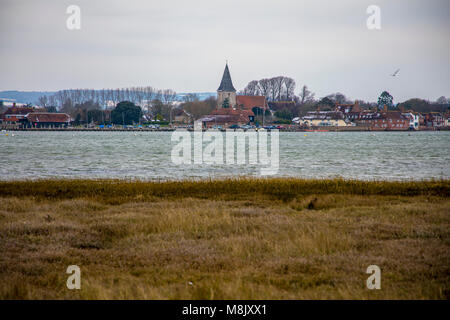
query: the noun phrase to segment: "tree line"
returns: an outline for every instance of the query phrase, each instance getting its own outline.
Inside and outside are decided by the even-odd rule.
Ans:
[[[177,98],[176,92],[170,89],[159,90],[147,85],[147,87],[137,87],[95,90],[91,89],[79,89],[61,90],[52,95],[43,95],[38,100],[39,105],[44,107],[50,112],[58,111],[68,113],[74,118],[76,123],[105,123],[113,119],[102,110],[112,107],[116,107],[120,102],[127,101],[140,108],[139,119],[145,114],[147,119],[173,121],[174,115],[173,104]],[[244,89],[237,94],[250,95],[262,95],[266,97],[273,115],[282,119],[289,120],[297,116],[301,116],[310,111],[319,110],[333,110],[336,104],[354,103],[353,101],[340,92],[333,93],[319,99],[315,99],[315,95],[306,84],[302,86],[299,92],[295,94],[296,83],[293,79],[285,76],[279,76],[250,81]],[[393,105],[393,97],[385,90],[379,97],[377,102],[371,102],[359,101],[360,106],[364,109],[386,105],[391,109],[397,109],[400,104],[407,110],[409,109],[422,112],[430,110],[442,111],[447,110],[450,100],[442,96],[432,103],[419,99],[411,99],[397,105]],[[203,101],[199,100],[198,96],[194,94],[188,94],[183,97],[184,101],[175,112],[184,111],[194,120],[210,113],[216,106],[216,100],[212,97]],[[115,115],[113,123],[123,123],[122,114]]]
[[[44,95],[38,98],[38,104],[43,107],[54,106],[60,109],[82,104],[90,101],[94,104],[97,104],[101,107],[105,108],[109,106],[115,106],[122,101],[129,101],[144,108],[149,107],[154,100],[158,100],[167,105],[173,103],[176,99],[176,92],[171,89],[158,90],[150,86],[144,87],[137,87],[95,90],[93,89],[75,89],[61,90],[52,95]]]
[[[71,115],[74,119],[76,124],[89,123],[108,123],[112,121],[114,123],[120,123],[124,122],[121,115],[114,117],[103,110],[113,108],[117,108],[120,102],[129,102],[140,109],[138,120],[143,113],[142,110],[146,110],[148,115],[159,120],[166,119],[171,122],[173,103],[177,97],[176,91],[169,89],[159,90],[147,85],[146,87],[137,87],[95,90],[93,89],[75,89],[61,90],[52,95],[44,95],[38,98],[37,103],[49,112],[63,112]],[[125,124],[130,124],[130,119],[135,117],[129,117],[127,112]]]
[[[296,84],[294,79],[284,76],[276,76],[278,77],[266,78],[262,78],[264,79],[250,81],[244,89],[237,94],[247,95],[256,96],[256,95],[265,96],[268,101],[290,101],[294,100],[295,96],[294,92]]]

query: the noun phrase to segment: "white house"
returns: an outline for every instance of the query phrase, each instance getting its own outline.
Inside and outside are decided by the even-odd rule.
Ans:
[[[402,115],[406,117],[410,120],[409,127],[410,129],[419,130],[419,116],[420,115],[409,112],[407,113],[402,113]]]

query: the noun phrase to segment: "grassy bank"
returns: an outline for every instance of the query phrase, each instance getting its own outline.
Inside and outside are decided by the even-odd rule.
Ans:
[[[426,195],[433,196],[450,196],[450,180],[392,182],[384,181],[366,181],[335,179],[321,179],[313,180],[290,178],[256,179],[241,178],[240,179],[206,180],[195,181],[190,180],[159,182],[112,180],[48,180],[26,181],[0,181],[0,195],[4,196],[27,197],[33,197],[39,199],[70,199],[84,197],[114,204],[138,200],[151,200],[155,198],[182,198],[191,197],[209,199],[225,199],[230,200],[250,198],[259,196],[288,201],[300,195],[325,194],[374,195],[387,195],[410,196]]]
[[[215,181],[147,182],[64,180],[0,182],[0,298],[68,298],[97,299],[110,298],[169,299],[299,299],[305,298],[370,299],[390,298],[450,299],[450,218],[449,181],[411,182],[369,182],[334,180],[266,179],[262,180],[240,179]],[[82,274],[82,290],[67,290],[65,269],[72,264],[80,266]],[[381,290],[367,290],[365,269],[373,263],[381,268]]]

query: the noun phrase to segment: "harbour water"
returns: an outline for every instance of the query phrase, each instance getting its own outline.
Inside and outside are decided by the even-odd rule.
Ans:
[[[249,176],[260,176],[259,165],[213,165],[203,164],[177,165],[172,163],[171,158],[172,147],[171,132],[16,132],[6,135],[4,131],[0,135],[0,180],[51,178],[127,178],[149,180],[155,180]],[[305,178],[331,178],[338,177],[368,180],[414,180],[450,178],[450,131],[434,132],[315,132],[280,132],[279,141],[279,169],[276,176],[289,176]]]

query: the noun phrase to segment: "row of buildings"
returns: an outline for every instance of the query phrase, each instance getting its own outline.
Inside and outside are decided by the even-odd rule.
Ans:
[[[353,104],[337,104],[334,110],[330,111],[314,111],[308,112],[305,116],[294,118],[293,122],[301,126],[310,127],[360,127],[369,130],[409,130],[432,129],[441,129],[450,127],[450,113],[441,113],[437,112],[421,113],[403,110],[397,111],[388,110],[386,105],[382,111],[375,108],[372,110],[365,110],[361,109],[357,101]]]
[[[27,127],[29,128],[34,127],[38,128],[45,127],[65,127],[69,126],[72,120],[68,114],[64,113],[52,113],[46,112],[46,110],[42,108],[25,106],[16,106],[14,103],[13,106],[7,109],[5,113],[0,114],[0,122],[7,125],[10,124],[19,124],[23,127]]]
[[[450,112],[445,114],[436,112],[421,114],[416,112],[403,110],[399,111],[391,111],[385,106],[383,110],[376,108],[372,110],[362,109],[357,101],[352,104],[336,104],[333,111],[321,111],[319,110],[307,112],[305,116],[292,119],[293,124],[302,127],[335,127],[339,128],[352,127],[357,130],[416,130],[428,128],[448,128],[450,125]],[[253,96],[237,95],[231,79],[230,72],[226,64],[220,85],[217,91],[217,109],[199,120],[204,128],[215,127],[213,126],[227,127],[234,124],[240,125],[253,123],[256,115],[264,115],[268,112],[272,113],[264,96]]]

